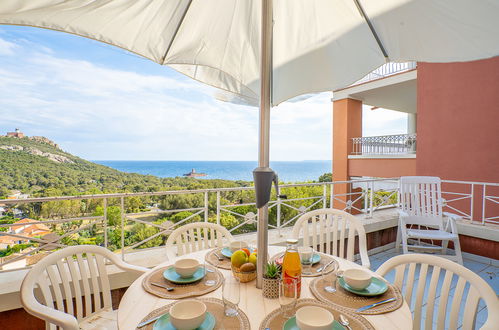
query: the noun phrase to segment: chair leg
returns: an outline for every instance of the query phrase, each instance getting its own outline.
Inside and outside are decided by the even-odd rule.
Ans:
[[[406,228],[402,229],[402,228],[400,229],[401,233],[402,247],[404,255],[409,253],[408,248],[408,239],[407,235]]]
[[[398,224],[397,232],[395,250],[398,253],[400,249],[401,239],[401,225],[399,220],[399,226]]]
[[[459,236],[457,239],[453,240],[455,252],[456,254],[457,262],[461,265],[463,265],[463,261],[461,247],[460,248]]]
[[[443,240],[442,243],[442,254],[445,255],[446,255],[448,244],[448,240]]]

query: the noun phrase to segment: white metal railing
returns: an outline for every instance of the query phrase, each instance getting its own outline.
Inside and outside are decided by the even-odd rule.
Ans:
[[[499,224],[499,183],[474,182],[468,181],[442,180],[442,195],[445,202],[445,206],[449,212],[455,213],[461,216],[462,218],[474,223],[480,223],[483,225],[487,223]]]
[[[193,221],[210,221],[225,226],[234,234],[256,231],[257,218],[253,187],[211,189],[70,196],[0,200],[11,211],[17,210],[37,220],[25,225],[42,225],[51,230],[52,235],[39,236],[12,230],[20,224],[0,223],[0,238],[12,238],[18,243],[26,243],[32,245],[0,260],[0,267],[17,262],[23,267],[30,264],[29,258],[36,259],[37,253],[60,248],[73,244],[97,244],[121,253],[123,260],[127,252],[137,249],[164,245],[167,235],[180,226]],[[281,185],[281,191],[288,199],[274,197],[269,203],[269,228],[280,230],[285,227],[292,226],[299,216],[311,209],[333,207],[370,218],[378,210],[397,207],[398,178],[392,178]],[[447,211],[459,214],[465,219],[480,224],[499,223],[499,183],[472,182],[443,180],[442,190]],[[149,207],[144,210],[133,209],[133,203],[138,199]],[[102,215],[95,215],[96,204],[101,207]],[[169,219],[163,222],[157,220],[166,215],[170,215]],[[70,202],[77,212],[68,212]],[[187,199],[182,202],[182,195]]]
[[[417,68],[417,62],[404,62],[402,63],[390,62],[381,66],[353,84],[351,85],[355,85],[383,78],[399,73],[412,70]]]
[[[379,155],[402,154],[416,154],[416,133],[408,134],[388,135],[382,136],[362,137],[352,138],[352,155]]]

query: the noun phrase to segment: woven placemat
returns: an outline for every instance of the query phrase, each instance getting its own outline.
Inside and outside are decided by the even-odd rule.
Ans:
[[[216,320],[215,329],[232,329],[236,330],[243,329],[250,329],[250,325],[249,320],[245,313],[241,309],[237,308],[238,315],[233,317],[229,317],[225,316],[224,311],[224,307],[222,299],[210,298],[199,298],[197,299],[205,303],[207,307],[207,311],[214,315]],[[159,308],[155,310],[150,313],[139,322],[140,323],[163,314],[167,313],[170,309],[176,302],[167,305]],[[154,325],[153,321],[152,323],[146,326],[140,328],[140,330],[152,330]]]
[[[337,306],[312,299],[299,299],[296,304],[295,311],[300,308],[306,306],[316,306],[324,308],[330,311],[334,316],[334,320],[338,320],[341,313],[348,319],[351,330],[358,330],[375,329],[365,318],[361,316],[341,308],[341,306]],[[270,330],[278,329],[282,329],[284,324],[288,320],[283,317],[282,310],[279,308],[268,314],[262,322],[259,329],[261,330],[272,329]]]
[[[230,258],[226,258],[221,252],[222,248],[216,248],[214,249],[209,251],[205,256],[205,260],[210,264],[218,268],[229,270],[231,270],[231,260]],[[215,255],[221,256],[222,260],[218,260],[220,259]]]
[[[301,273],[302,277],[314,277],[321,276],[323,272],[317,272],[318,269],[326,265],[332,261],[332,260],[336,260],[332,257],[334,256],[327,255],[320,253],[321,258],[320,262],[316,263],[311,266],[311,274],[305,274]],[[275,261],[275,260],[283,257],[284,256],[284,252],[282,252],[275,255],[271,258],[271,261]]]
[[[374,315],[381,314],[393,311],[401,307],[404,301],[399,289],[392,285],[388,284],[388,290],[383,294],[378,296],[370,297],[356,295],[347,291],[340,286],[338,281],[336,281],[336,293],[329,293],[324,289],[325,283],[322,278],[316,278],[310,282],[309,287],[310,290],[315,297],[323,302],[330,303],[341,306],[351,311],[356,311],[358,308],[390,298],[395,297],[395,301],[377,306],[359,313],[359,314]]]
[[[169,281],[163,276],[163,272],[171,266],[162,267],[155,270],[146,276],[144,278],[142,282],[143,288],[148,292],[159,297],[169,299],[177,299],[200,296],[213,291],[220,287],[223,282],[223,274],[214,267],[210,266],[206,267],[213,272],[208,271],[203,279],[190,284],[176,284]],[[163,284],[175,289],[172,291],[167,291],[167,289],[151,285],[152,282]],[[211,286],[204,284],[208,280],[214,280],[215,284]]]

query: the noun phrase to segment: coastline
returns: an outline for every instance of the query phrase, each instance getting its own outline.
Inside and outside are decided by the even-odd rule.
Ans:
[[[257,161],[161,161],[115,160],[92,160],[92,162],[110,167],[123,172],[157,176],[161,178],[169,178],[184,177],[184,173],[189,173],[194,168],[196,172],[206,174],[206,176],[200,176],[195,178],[200,179],[218,179],[236,181],[253,181],[252,172],[257,165]],[[305,182],[315,180],[323,174],[331,172],[332,162],[328,160],[305,160],[303,161],[277,161],[271,162],[271,168],[277,172],[281,181],[286,182]]]

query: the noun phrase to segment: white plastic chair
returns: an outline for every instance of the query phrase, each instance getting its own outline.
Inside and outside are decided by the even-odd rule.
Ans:
[[[315,249],[319,248],[319,252],[331,254],[354,262],[355,246],[355,237],[358,236],[358,243],[362,266],[369,268],[370,264],[367,249],[366,234],[363,224],[354,216],[341,210],[333,209],[318,209],[303,214],[296,222],[293,228],[292,237],[298,239],[303,236],[303,246],[310,246]]]
[[[139,274],[146,272],[147,268],[131,265],[124,262],[116,255],[103,247],[88,245],[81,245],[64,248],[49,255],[33,266],[24,279],[21,286],[21,302],[27,312],[46,321],[46,329],[55,329],[59,326],[65,330],[90,329],[100,328],[117,329],[117,313],[112,310],[111,292],[108,274],[105,263],[105,259],[109,260],[121,269]],[[37,286],[42,295],[35,294]]]
[[[395,269],[395,276],[394,285],[401,289],[403,295],[409,306],[414,305],[411,309],[413,316],[413,329],[432,329],[434,315],[436,314],[437,329],[457,329],[461,304],[464,303],[462,315],[462,329],[474,329],[479,300],[483,299],[488,310],[488,319],[481,329],[497,329],[499,324],[499,301],[493,289],[479,276],[465,267],[445,258],[424,254],[409,254],[396,256],[388,260],[379,267],[376,273],[384,277],[391,271]],[[455,276],[457,280],[452,299],[449,304],[449,294]],[[451,313],[446,313],[448,307]],[[420,325],[424,319],[424,326]],[[425,286],[427,295],[425,298]],[[419,274],[416,273],[419,268]]]
[[[397,236],[396,245],[397,251],[402,241],[403,252],[408,254],[410,249],[422,250],[441,251],[443,257],[455,260],[462,265],[463,263],[457,228],[455,221],[460,218],[458,215],[442,211],[444,201],[441,196],[441,181],[439,177],[416,176],[410,177],[401,177],[399,183],[399,200],[400,204],[399,213],[399,226]],[[449,240],[454,242],[455,256],[449,256],[445,255],[447,246]],[[427,240],[437,240],[442,241],[442,246],[420,244],[422,239]],[[409,244],[408,239],[416,239],[418,244]],[[448,219],[444,226],[444,216]],[[413,229],[413,225],[417,225],[417,229]],[[421,229],[422,226],[429,229]],[[406,227],[411,224],[411,228]]]
[[[167,253],[169,259],[189,253],[217,247],[223,247],[225,243],[233,241],[233,237],[225,227],[217,224],[206,222],[198,222],[181,226],[173,231],[169,236],[166,243]]]

